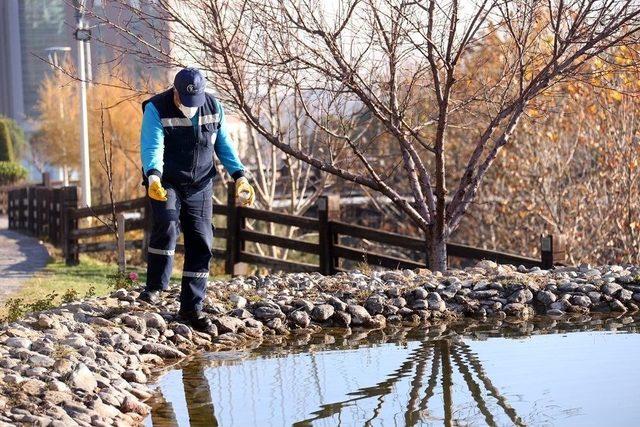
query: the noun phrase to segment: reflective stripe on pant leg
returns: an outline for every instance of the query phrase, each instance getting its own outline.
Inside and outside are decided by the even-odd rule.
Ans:
[[[172,256],[175,254],[175,250],[166,250],[149,247],[148,249],[148,253],[160,255]]]
[[[183,271],[183,277],[198,278],[208,278],[209,274],[209,272],[199,272]]]

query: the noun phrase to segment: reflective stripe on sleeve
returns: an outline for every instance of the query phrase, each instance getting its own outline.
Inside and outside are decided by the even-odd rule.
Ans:
[[[175,254],[175,250],[165,250],[148,247],[148,253],[154,254],[161,255],[173,256]]]
[[[161,119],[162,126],[165,127],[189,127],[193,126],[191,119],[182,117],[183,118],[177,117],[173,117],[175,118],[165,118]]]
[[[202,278],[206,278],[209,276],[209,272],[197,272],[183,271],[182,277]]]

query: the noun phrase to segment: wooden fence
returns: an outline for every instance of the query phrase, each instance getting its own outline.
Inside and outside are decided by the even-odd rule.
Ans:
[[[226,217],[226,226],[214,228],[214,237],[224,239],[226,245],[212,249],[213,258],[225,260],[225,271],[229,274],[246,274],[248,264],[267,266],[273,270],[294,271],[318,271],[327,275],[342,271],[345,260],[393,269],[422,268],[426,266],[426,243],[422,238],[383,231],[340,221],[340,197],[332,195],[319,197],[316,217],[288,215],[284,213],[237,206],[235,202],[234,185],[229,185],[226,204],[213,204],[213,214]],[[76,187],[51,188],[41,185],[11,190],[8,194],[9,227],[43,238],[63,249],[67,264],[76,264],[80,253],[117,250],[117,240],[95,240],[101,236],[115,235],[112,227],[82,219],[109,216],[114,210],[124,221],[124,231],[142,230],[141,239],[125,241],[125,249],[142,249],[145,255],[152,219],[146,198],[142,198],[98,206],[79,208]],[[534,258],[451,243],[447,245],[448,256],[478,260],[485,259],[497,262],[534,267],[550,268],[564,261],[564,242],[550,235],[541,237],[541,259]],[[307,258],[318,262],[305,262],[280,259],[257,253],[255,243],[299,252],[302,259]],[[288,237],[265,232],[266,227],[259,224],[271,223],[286,227],[295,226],[314,240]],[[362,241],[373,242],[381,249],[376,252],[362,249]],[[398,255],[398,253],[413,253],[413,257]],[[180,243],[175,250],[182,251],[183,247]],[[88,227],[82,227],[82,223],[90,223]],[[388,253],[395,247],[394,255]]]

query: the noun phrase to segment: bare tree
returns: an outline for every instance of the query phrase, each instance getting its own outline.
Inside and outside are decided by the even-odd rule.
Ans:
[[[446,269],[446,243],[472,204],[486,175],[531,105],[544,99],[543,94],[556,83],[580,79],[587,62],[617,46],[637,41],[640,24],[640,6],[637,0],[416,0],[343,0],[331,8],[316,0],[255,1],[189,0],[181,1],[159,0],[142,8],[128,6],[141,24],[153,28],[158,20],[170,24],[170,45],[146,43],[135,28],[103,17],[103,22],[121,31],[131,53],[165,64],[197,63],[216,77],[215,84],[224,100],[234,106],[261,137],[290,156],[328,173],[363,186],[387,197],[425,233],[430,269]],[[290,94],[298,101],[286,105],[299,105],[308,120],[328,138],[322,147],[296,146],[264,110],[270,93]],[[503,71],[495,78],[485,80],[477,77],[477,65],[467,61],[473,50],[490,39],[496,42],[494,60]],[[461,170],[448,170],[446,160],[450,134],[453,129],[466,131],[465,143],[473,147]],[[386,138],[366,138],[360,130],[346,127],[354,117],[369,117],[385,130]],[[383,154],[389,149],[400,156],[391,165]]]

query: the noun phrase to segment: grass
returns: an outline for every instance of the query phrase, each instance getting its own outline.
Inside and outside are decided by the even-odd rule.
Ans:
[[[95,295],[104,295],[113,290],[110,285],[110,276],[117,274],[117,266],[97,260],[81,254],[79,264],[75,266],[67,266],[63,259],[54,259],[40,272],[33,278],[27,281],[14,297],[22,298],[27,302],[35,300],[53,292],[62,295],[70,289],[77,292],[81,297],[93,286]],[[136,271],[140,276],[144,275],[144,270],[133,268],[127,268],[131,271]],[[140,280],[144,280],[141,276]]]

